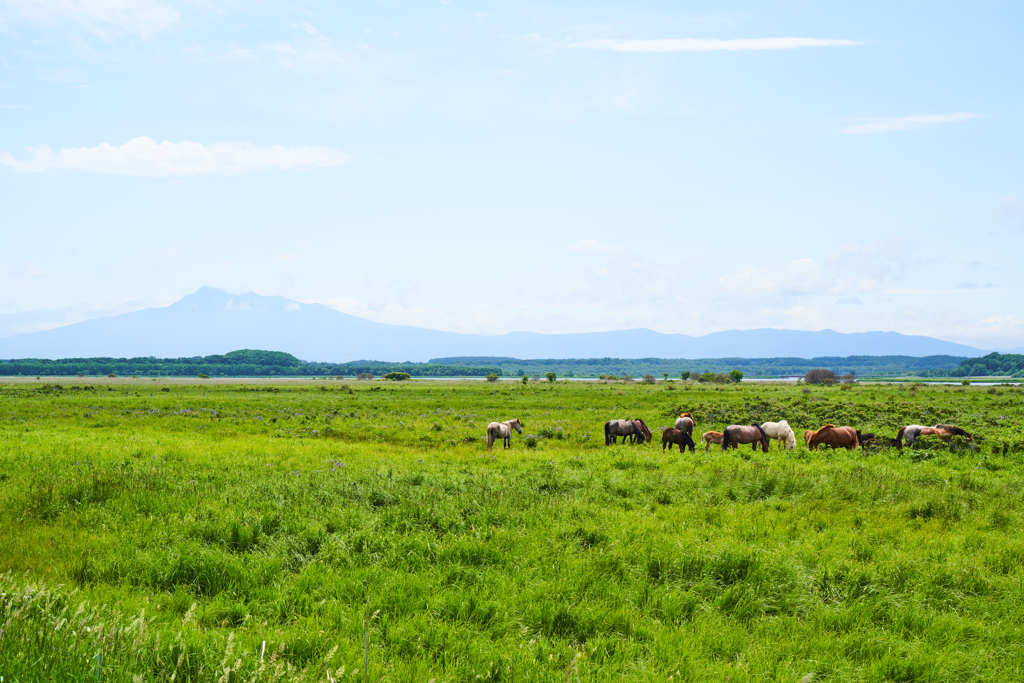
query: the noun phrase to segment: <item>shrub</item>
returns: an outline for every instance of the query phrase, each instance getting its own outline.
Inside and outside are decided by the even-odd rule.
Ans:
[[[209,378],[209,375],[206,373],[198,373],[197,376],[198,378],[205,379]]]
[[[557,376],[555,372],[551,371],[550,371],[545,374],[545,376],[548,381],[552,383],[556,381]]]
[[[733,382],[738,383],[743,379],[743,373],[738,370],[734,369],[729,372],[729,377]]]
[[[649,374],[645,374],[642,379],[643,384],[654,384],[655,380],[654,376]]]
[[[357,380],[372,380],[375,376],[369,372],[361,372],[357,374]]]
[[[833,371],[826,369],[813,369],[805,373],[804,382],[808,384],[821,384],[832,385],[836,380],[836,376]]]
[[[523,384],[527,384],[529,380],[526,374],[523,374],[521,378],[521,383]]]
[[[402,381],[409,380],[411,376],[409,373],[406,372],[396,371],[386,373],[382,377],[383,379],[391,381]]]
[[[966,380],[966,379],[961,381],[961,385],[964,386],[968,386],[971,384],[970,380]]]
[[[689,379],[690,375],[691,375],[690,371],[682,371],[680,374],[680,379],[685,381],[685,380]]]
[[[487,382],[495,382],[499,379],[498,378],[497,374],[493,373],[489,373],[486,377]]]

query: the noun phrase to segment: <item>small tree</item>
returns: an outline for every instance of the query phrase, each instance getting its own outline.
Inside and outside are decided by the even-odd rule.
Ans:
[[[688,371],[682,371],[680,374],[680,379],[684,381],[689,379],[691,373]]]
[[[655,384],[655,376],[648,374],[644,374],[641,381],[645,384]]]
[[[668,372],[664,372],[663,374],[663,378],[665,382],[668,382],[669,375]]]
[[[493,373],[489,373],[486,377],[487,381],[490,382],[495,382],[499,379],[498,378],[497,374]]]
[[[404,381],[410,379],[411,375],[406,372],[395,371],[386,373],[382,377],[383,379],[391,381]]]
[[[529,380],[528,381],[528,376],[524,373],[521,378],[522,385],[523,384],[527,384]]]
[[[734,369],[729,372],[729,376],[732,381],[736,383],[740,383],[743,377],[743,373],[738,370]]]
[[[360,372],[356,375],[358,380],[372,380],[374,376],[371,372]]]
[[[548,381],[552,383],[556,381],[557,376],[555,372],[551,371],[550,371],[545,374],[545,376]]]

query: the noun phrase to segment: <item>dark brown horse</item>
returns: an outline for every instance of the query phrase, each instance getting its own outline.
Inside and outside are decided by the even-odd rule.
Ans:
[[[848,426],[836,427],[830,423],[823,426],[811,434],[808,440],[808,448],[813,451],[820,445],[828,446],[834,448],[846,448],[853,451],[859,444],[857,436],[857,430]]]
[[[723,451],[730,447],[735,447],[740,444],[752,444],[753,450],[757,451],[757,445],[760,444],[764,452],[768,453],[769,449],[770,439],[760,425],[755,424],[753,425],[730,425],[723,430],[722,447]]]
[[[688,447],[691,453],[695,453],[695,444],[690,434],[682,430],[674,428],[666,428],[662,434],[662,441],[663,451],[672,444],[677,444],[681,453],[684,452],[684,447]]]
[[[652,441],[652,433],[642,419],[637,418],[632,421],[637,430],[635,437],[637,443],[641,444]],[[632,444],[633,439],[631,439]]]

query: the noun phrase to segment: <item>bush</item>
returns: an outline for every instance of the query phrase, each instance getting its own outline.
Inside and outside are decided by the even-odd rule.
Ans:
[[[835,373],[827,369],[813,369],[805,373],[804,382],[808,384],[820,384],[831,385],[836,381],[836,377]]]
[[[691,374],[689,371],[684,371],[680,373],[680,379],[684,381],[688,379],[690,379],[689,378]]]
[[[529,380],[526,374],[523,374],[521,378],[522,385],[523,384],[527,384]]]
[[[394,381],[402,381],[409,380],[412,376],[406,372],[394,371],[385,374],[381,377],[385,380]]]
[[[495,382],[499,379],[498,378],[497,374],[493,373],[489,373],[486,377],[487,381],[490,382]]]
[[[734,369],[729,372],[729,376],[731,380],[736,383],[740,383],[743,377],[743,373],[738,370]]]
[[[369,372],[361,372],[357,374],[357,380],[372,380],[375,376]]]
[[[557,376],[555,372],[551,371],[553,372],[547,372],[545,375],[548,381],[552,383],[556,381]]]
[[[198,378],[205,379],[209,378],[209,375],[206,373],[198,373],[197,376]]]
[[[649,374],[645,374],[642,379],[643,384],[654,384],[655,380],[654,376]]]

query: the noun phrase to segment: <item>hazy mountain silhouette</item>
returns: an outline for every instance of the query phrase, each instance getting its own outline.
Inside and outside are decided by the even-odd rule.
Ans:
[[[635,358],[804,357],[864,355],[933,355],[980,356],[985,352],[972,347],[923,336],[904,335],[893,332],[839,333],[831,330],[813,331],[766,329],[718,332],[696,337],[635,329],[593,333],[555,334],[516,332],[499,335],[472,335],[372,322],[317,304],[304,304],[280,297],[245,294],[237,295],[205,286],[169,306],[90,320],[49,330],[0,338],[0,358],[132,357],[136,356],[181,357],[221,353],[242,347],[285,351],[305,360],[342,362],[353,360],[425,361],[435,356],[509,356],[521,358]]]

